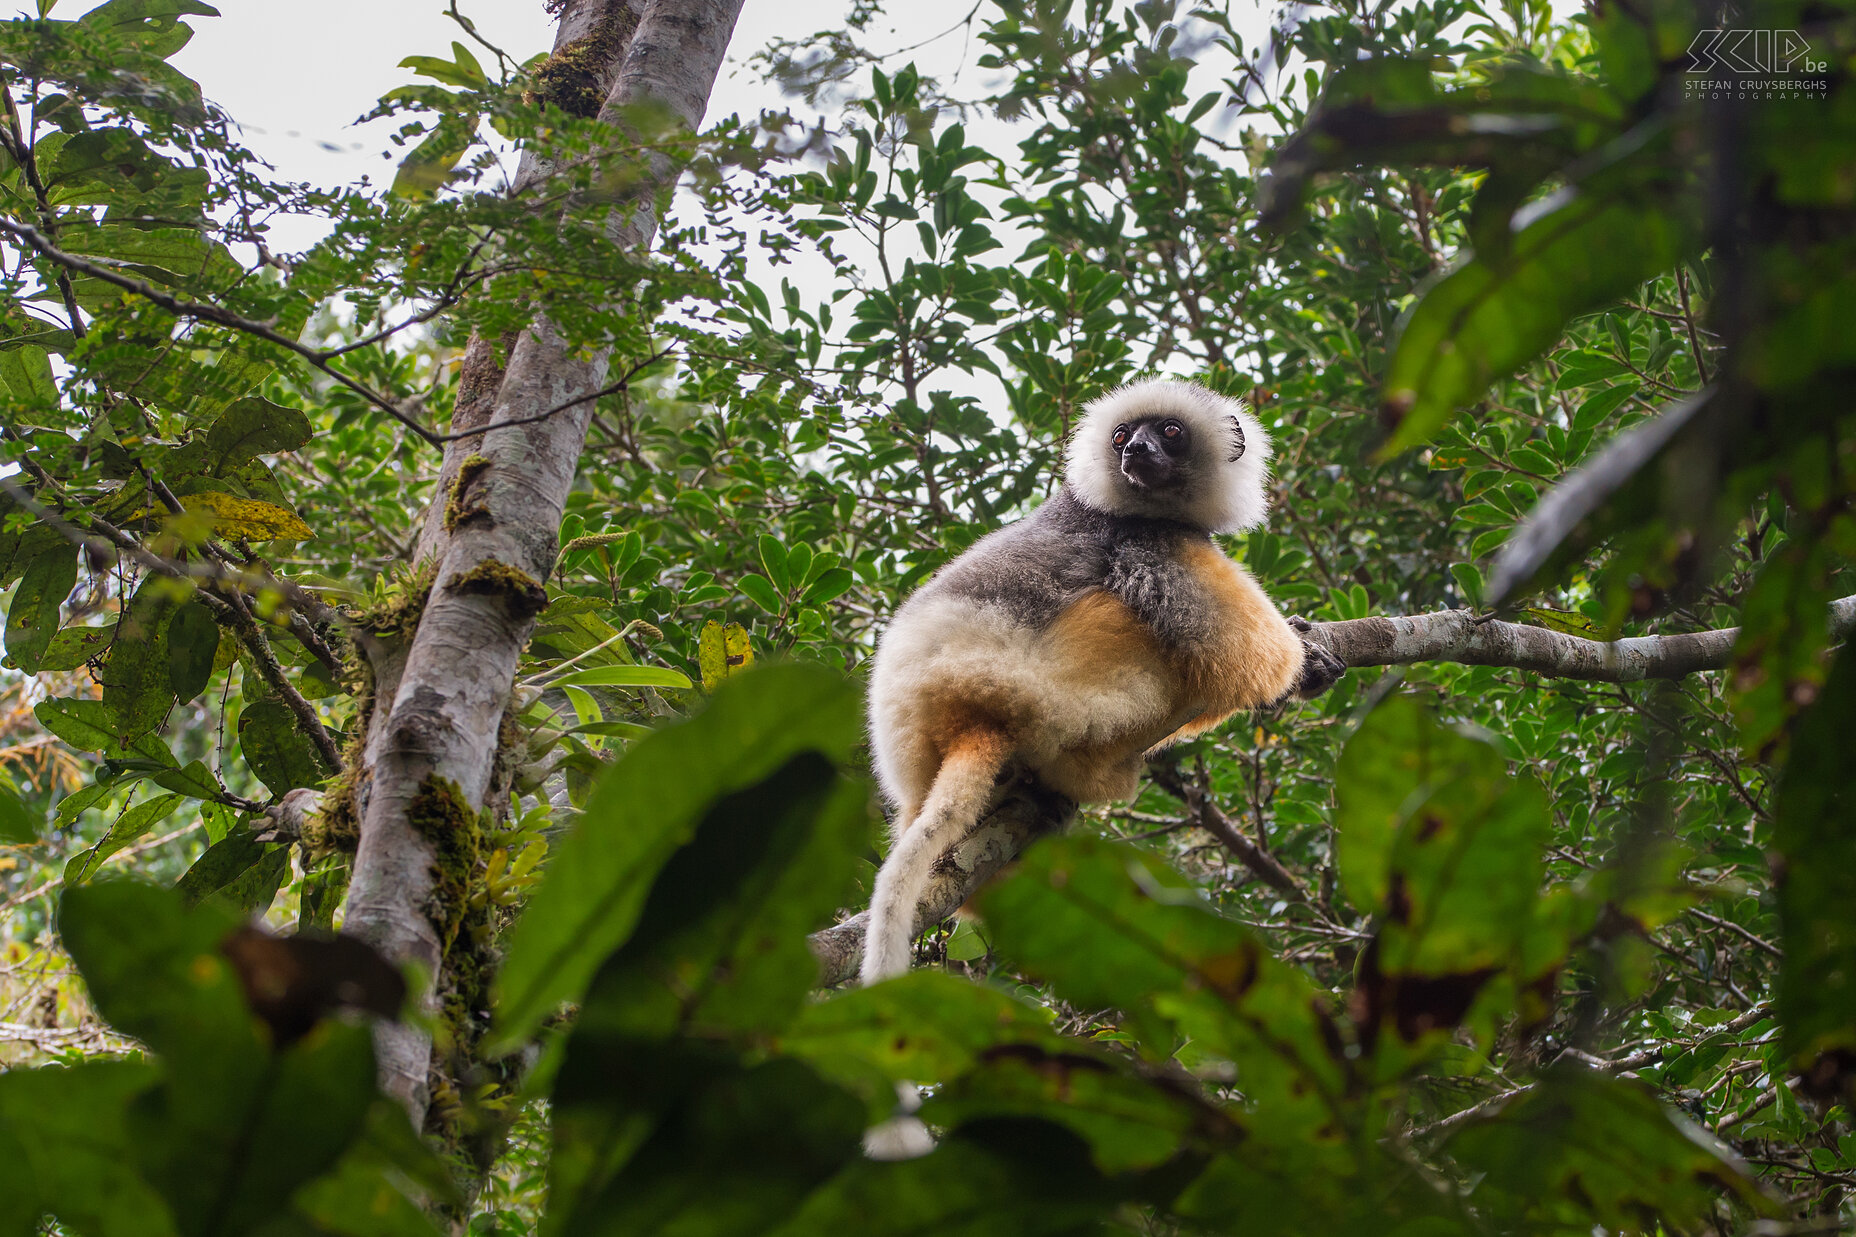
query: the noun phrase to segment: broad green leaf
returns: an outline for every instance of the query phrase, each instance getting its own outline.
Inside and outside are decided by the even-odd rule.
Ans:
[[[102,700],[113,715],[120,734],[131,737],[150,732],[161,724],[176,701],[170,676],[168,629],[187,587],[163,576],[149,575],[137,589],[118,624],[104,668]]]
[[[686,689],[692,686],[690,680],[680,672],[662,667],[638,665],[611,665],[572,671],[548,682],[549,687],[563,688],[571,686],[644,687]]]
[[[1056,1237],[1098,1231],[1102,1220],[1125,1195],[1094,1169],[1087,1144],[1065,1128],[1037,1120],[1003,1119],[953,1131],[929,1156],[893,1162],[859,1159],[813,1194],[787,1224],[773,1229],[769,1237],[810,1237],[817,1234],[856,1234],[860,1237],[916,1237],[932,1233],[963,1237]]]
[[[121,733],[120,723],[114,710],[102,700],[75,698],[51,698],[34,705],[34,714],[40,725],[71,746],[81,750],[115,752],[126,746],[129,738]]]
[[[47,349],[40,346],[22,345],[0,350],[0,380],[12,398],[12,402],[17,408],[49,410],[58,406],[58,391]]]
[[[967,1070],[982,1054],[1005,1045],[1040,1045],[1048,1048],[1063,1042],[1051,1027],[1052,1012],[987,986],[959,979],[943,971],[917,970],[879,985],[849,989],[828,1000],[809,1004],[772,1041],[779,1052],[807,1060],[824,1075],[861,1094],[876,1106],[873,1116],[887,1115],[894,1103],[893,1083],[904,1081],[934,1083],[948,1080]]]
[[[855,855],[867,834],[867,790],[839,775],[825,755],[809,750],[795,755],[767,779],[717,800],[699,821],[693,837],[663,866],[628,941],[599,969],[583,1001],[575,1035],[647,1039],[678,1033],[710,1037],[777,1030],[791,1018],[817,980],[817,963],[806,944],[807,933],[825,924],[849,894]]]
[[[65,867],[64,876],[67,887],[80,884],[89,879],[109,857],[142,837],[156,824],[166,819],[185,801],[186,796],[175,792],[150,799],[125,810],[102,839],[90,848],[73,857]]]
[[[401,162],[393,183],[393,192],[400,197],[416,199],[429,198],[447,183],[453,170],[476,138],[480,118],[475,114],[454,113],[441,114],[422,140]]]
[[[1150,1057],[1165,1059],[1190,1040],[1194,1057],[1234,1061],[1246,1095],[1261,1114],[1254,1136],[1268,1140],[1326,1142],[1319,1131],[1337,1134],[1347,1066],[1338,1053],[1339,1033],[1307,978],[1270,955],[1247,929],[1213,912],[1203,894],[1153,857],[1123,845],[1077,835],[1044,841],[1021,857],[1011,875],[981,891],[976,901],[1001,954],[1081,1009],[1117,1008]]]
[[[188,908],[212,896],[223,905],[244,914],[262,913],[269,905],[288,870],[288,846],[257,842],[249,828],[241,824],[205,851],[174,886]]]
[[[177,1232],[173,1218],[163,1201],[133,1169],[133,1135],[125,1119],[136,1101],[155,1085],[158,1071],[150,1062],[118,1060],[29,1069],[15,1067],[0,1074],[0,1232],[8,1237],[40,1230],[40,1215],[53,1214],[72,1230],[101,1237],[166,1237]]]
[[[205,438],[204,470],[215,476],[226,476],[230,470],[263,454],[274,454],[295,450],[310,442],[311,430],[307,417],[299,410],[282,406],[256,396],[241,399],[234,403],[209,426]]]
[[[710,1048],[616,1040],[615,1051],[583,1063],[569,1058],[555,1087],[555,1153],[544,1228],[567,1237],[583,1234],[714,1234],[718,1237],[755,1237],[778,1225],[839,1168],[856,1160],[864,1124],[862,1105],[797,1061],[780,1058],[745,1067]],[[581,1145],[594,1131],[611,1136],[588,1148]]]
[[[260,700],[247,705],[240,717],[238,731],[240,748],[253,772],[275,796],[281,796],[289,790],[316,786],[333,773],[324,763],[319,749],[303,731],[296,714],[280,700]]]
[[[428,1198],[456,1208],[465,1205],[445,1162],[414,1133],[403,1109],[382,1097],[372,1105],[362,1137],[350,1147],[330,1171],[298,1189],[291,1200],[294,1214],[314,1226],[314,1231],[349,1237],[438,1237],[438,1230],[422,1205]]]
[[[105,626],[72,626],[63,628],[54,634],[39,662],[39,671],[59,671],[74,670],[104,653],[115,636],[116,624]]]
[[[1023,1047],[990,1053],[980,1065],[940,1087],[922,1107],[922,1119],[939,1128],[1000,1117],[1035,1117],[1069,1128],[1089,1144],[1095,1165],[1108,1175],[1157,1169],[1181,1151],[1210,1121],[1195,1096],[1182,1095],[1165,1084],[1140,1079],[1115,1060],[1075,1050]],[[1234,1120],[1219,1132],[1231,1140],[1242,1136]]]
[[[1576,194],[1533,218],[1514,235],[1509,253],[1499,261],[1472,256],[1424,293],[1405,323],[1382,383],[1382,403],[1398,426],[1383,452],[1390,455],[1427,441],[1456,409],[1477,400],[1492,382],[1536,358],[1560,336],[1568,317],[1605,305],[1645,279],[1673,266],[1693,245],[1688,225],[1665,209],[1619,194],[1614,197],[1588,191]]]
[[[1484,1177],[1470,1193],[1471,1203],[1487,1210],[1507,1231],[1600,1224],[1614,1231],[1641,1231],[1660,1223],[1674,1230],[1689,1230],[1710,1221],[1719,1189],[1762,1212],[1769,1209],[1741,1163],[1723,1146],[1665,1108],[1641,1083],[1607,1077],[1577,1066],[1561,1066],[1548,1071],[1532,1088],[1487,1122],[1471,1124],[1452,1137],[1447,1148],[1460,1163]]]
[[[28,807],[10,785],[0,782],[0,845],[28,845],[38,840],[39,830],[43,823],[43,815]]]
[[[41,659],[59,628],[61,606],[75,586],[77,575],[77,556],[75,548],[67,543],[48,544],[28,561],[8,608],[5,635],[6,652],[12,664],[29,674],[39,671]]]
[[[783,594],[790,590],[793,583],[788,572],[788,553],[777,537],[762,533],[757,540],[758,556],[768,577],[779,592]]]
[[[159,1053],[167,1067],[164,1085],[138,1103],[131,1118],[134,1160],[167,1199],[183,1232],[245,1232],[284,1209],[293,1190],[332,1166],[363,1128],[375,1094],[373,1053],[367,1028],[325,1020],[296,1042],[276,1046],[247,1008],[241,982],[221,945],[240,917],[206,905],[187,911],[175,892],[135,882],[110,880],[69,890],[60,913],[60,931],[103,1016]],[[254,975],[258,990],[298,981],[287,975]]]
[[[740,591],[761,608],[770,614],[779,615],[784,609],[782,599],[765,577],[755,574],[746,574],[736,583]]]
[[[149,775],[150,780],[166,789],[180,792],[193,798],[204,800],[214,800],[224,793],[224,789],[202,760],[195,760],[185,767],[152,771]]]
[[[170,620],[166,635],[170,689],[181,703],[189,702],[204,691],[211,679],[220,639],[219,627],[212,614],[204,605],[194,601],[178,606]]]
[[[1374,911],[1386,901],[1391,881],[1391,859],[1400,832],[1417,802],[1436,789],[1465,778],[1484,786],[1506,778],[1506,766],[1499,752],[1487,743],[1468,739],[1439,724],[1431,710],[1415,694],[1403,693],[1387,697],[1368,715],[1348,741],[1336,773],[1336,873],[1346,894],[1360,910]]]
[[[800,599],[808,605],[823,605],[840,597],[854,586],[855,578],[852,572],[846,568],[836,567],[823,572],[807,586]]]
[[[797,753],[812,749],[842,761],[861,736],[859,700],[838,676],[820,668],[796,665],[762,666],[725,684],[696,716],[643,737],[602,778],[581,818],[557,847],[535,894],[511,932],[500,978],[494,1046],[504,1051],[522,1042],[560,1002],[579,998],[601,962],[629,937],[654,879],[674,851],[691,837],[705,810],[718,798],[763,780]]]
[[[1776,875],[1784,958],[1778,980],[1778,1004],[1786,1052],[1805,1067],[1822,1055],[1856,1050],[1856,795],[1850,783],[1850,740],[1856,728],[1856,659],[1846,647],[1837,657],[1824,691],[1798,724],[1776,804],[1774,841],[1781,860]]]

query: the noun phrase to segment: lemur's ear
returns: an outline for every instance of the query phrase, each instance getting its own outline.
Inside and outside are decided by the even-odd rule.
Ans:
[[[1229,457],[1227,462],[1235,462],[1243,457],[1246,447],[1245,433],[1240,418],[1231,414],[1228,418],[1231,426],[1233,452]]]

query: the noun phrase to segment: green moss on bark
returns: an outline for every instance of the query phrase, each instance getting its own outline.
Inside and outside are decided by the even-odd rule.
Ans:
[[[473,453],[461,462],[459,469],[447,490],[443,525],[447,531],[454,531],[467,523],[487,521],[491,518],[488,506],[480,500],[473,501],[468,493],[489,469],[491,461],[481,454]]]
[[[494,559],[486,559],[466,571],[455,574],[446,583],[447,588],[461,593],[502,597],[514,617],[522,619],[531,618],[540,613],[547,605],[546,589],[527,573]]]
[[[586,36],[562,46],[535,70],[524,100],[534,104],[552,104],[568,114],[584,118],[597,116],[605,100],[605,85],[614,62],[625,53],[638,22],[629,6],[611,5],[611,15]]]

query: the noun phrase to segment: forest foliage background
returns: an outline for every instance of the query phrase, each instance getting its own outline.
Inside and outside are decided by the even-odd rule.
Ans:
[[[592,1232],[1817,1232],[1856,1224],[1856,808],[1847,779],[1856,665],[1832,652],[1852,586],[1856,436],[1848,406],[1856,25],[1840,7],[1758,4],[1730,18],[1681,3],[1339,3],[1289,14],[1259,47],[1216,8],[986,0],[960,28],[1001,86],[971,99],[866,46],[869,14],[763,57],[797,113],[715,119],[694,137],[650,105],[596,120],[581,48],[524,64],[473,36],[413,55],[380,113],[403,118],[404,159],[389,189],[280,183],[168,58],[213,10],[196,0],[113,0],[79,16],[47,4],[0,29],[9,110],[0,123],[5,639],[0,769],[0,1232],[338,1234]],[[1290,612],[1322,622],[1461,609],[1594,640],[1741,627],[1725,670],[1619,683],[1441,661],[1356,669],[1320,701],[1236,720],[1157,759],[1136,802],[1091,809],[923,940],[916,974],[869,990],[823,991],[804,936],[863,904],[878,849],[854,685],[889,612],[928,573],[1050,492],[1074,411],[1109,386],[1160,371],[1248,399],[1276,440],[1270,523],[1226,544]],[[406,979],[336,928],[360,838],[356,783],[381,667],[414,638],[435,589],[506,595],[536,625],[508,694],[484,801],[429,778],[405,813],[432,851],[438,968],[407,1015],[434,1043],[418,1131],[377,1088],[369,1018],[396,1013]],[[419,547],[480,515],[471,487],[489,462],[443,440],[472,394],[472,346],[505,361],[538,309],[576,346],[612,349],[548,575],[435,579]],[[1696,89],[1690,45],[1710,25],[1800,32],[1813,86],[1749,99]],[[904,1080],[926,1084],[934,1154],[887,1164],[857,1150]],[[667,213],[648,256],[605,226],[644,199]],[[538,178],[507,193],[490,141],[540,151]],[[283,214],[327,221],[314,248],[275,253],[268,229]],[[1011,122],[1011,152],[968,139],[981,116]]]

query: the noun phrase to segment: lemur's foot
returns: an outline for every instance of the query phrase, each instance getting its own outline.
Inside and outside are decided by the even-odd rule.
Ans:
[[[1346,664],[1324,647],[1304,638],[1304,658],[1299,679],[1291,694],[1304,700],[1315,698],[1330,689],[1346,671]],[[1288,621],[1293,629],[1300,633],[1312,632],[1313,624],[1301,617],[1290,617]]]

